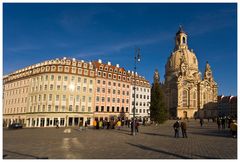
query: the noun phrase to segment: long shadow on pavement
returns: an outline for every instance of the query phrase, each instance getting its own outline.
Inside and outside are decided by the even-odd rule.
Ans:
[[[222,132],[216,131],[202,132],[193,132],[189,131],[190,134],[200,135],[209,136],[224,137],[229,137],[230,139],[231,136],[229,132],[227,131]]]
[[[40,157],[32,155],[26,154],[21,153],[7,150],[2,150],[6,152],[5,153],[3,156],[5,158],[7,158],[8,154],[6,153],[9,153],[18,155],[30,158],[37,159],[48,159],[48,157]]]
[[[175,157],[183,159],[191,159],[191,158],[186,156],[180,155],[173,153],[157,149],[152,148],[139,144],[138,145],[130,143],[126,143],[132,146],[140,148],[140,149],[153,151],[166,154],[169,155],[175,156]]]
[[[193,154],[195,155],[192,155],[200,158],[203,159],[219,159],[221,158],[212,157],[200,155]]]
[[[174,136],[163,134],[151,133],[147,133],[141,132],[141,134],[151,135],[154,136],[158,136],[167,137],[174,138]]]

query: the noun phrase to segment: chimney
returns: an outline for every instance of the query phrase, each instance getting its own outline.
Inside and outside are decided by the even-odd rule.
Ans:
[[[66,57],[63,57],[64,60],[66,60]]]
[[[116,64],[116,67],[119,68],[119,64]]]
[[[108,61],[108,65],[111,65],[111,62]]]
[[[102,60],[100,59],[98,59],[98,63],[102,63]]]
[[[76,59],[74,58],[71,59],[74,61],[76,61]]]
[[[128,73],[130,73],[130,70],[128,70]]]

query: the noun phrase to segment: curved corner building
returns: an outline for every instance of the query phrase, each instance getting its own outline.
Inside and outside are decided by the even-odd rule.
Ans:
[[[94,101],[95,72],[91,62],[77,61],[74,59],[68,59],[65,58],[61,59],[57,59],[43,62],[17,71],[8,75],[3,78],[4,85],[3,86],[3,102],[3,122],[4,126],[8,126],[10,123],[19,122],[23,124],[27,127],[50,127],[54,126],[58,123],[61,126],[75,126],[82,122],[87,121],[90,125],[92,121],[92,112]]]

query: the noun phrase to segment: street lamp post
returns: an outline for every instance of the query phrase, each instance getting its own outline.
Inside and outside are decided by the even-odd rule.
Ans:
[[[135,136],[136,134],[135,126],[136,124],[135,116],[136,106],[135,107],[136,103],[136,68],[137,62],[140,62],[140,50],[141,49],[137,48],[135,50],[135,54],[134,61],[135,59],[134,70],[134,100],[133,115],[133,127],[132,131],[133,129],[132,135]]]

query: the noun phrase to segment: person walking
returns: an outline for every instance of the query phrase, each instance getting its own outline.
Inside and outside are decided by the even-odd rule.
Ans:
[[[176,121],[173,126],[175,133],[175,138],[178,138],[179,136],[179,128],[180,126],[179,121]]]
[[[219,116],[217,119],[218,130],[220,130],[221,122]]]
[[[97,121],[96,124],[96,129],[99,129],[99,121]]]
[[[221,121],[222,127],[222,129],[225,129],[225,117],[223,117]]]
[[[186,134],[187,127],[186,122],[182,121],[184,122],[181,122],[181,126],[182,134],[183,138],[187,138],[187,132]]]
[[[56,128],[59,128],[59,122],[57,120],[56,124]]]
[[[99,128],[102,129],[103,127],[103,121],[101,119],[99,123]]]
[[[237,124],[234,119],[233,121],[230,125],[230,130],[232,134],[232,137],[235,138],[237,137]]]
[[[118,130],[120,130],[121,126],[121,121],[119,119],[116,125]]]
[[[201,127],[202,127],[204,122],[202,118],[201,117],[200,122]]]
[[[89,122],[85,121],[85,126],[84,124],[85,127],[85,131],[87,129],[88,123]]]
[[[93,122],[94,129],[95,128],[96,128],[97,123],[95,119]]]
[[[138,119],[136,122],[135,129],[138,134],[139,131],[139,124],[140,126]]]

